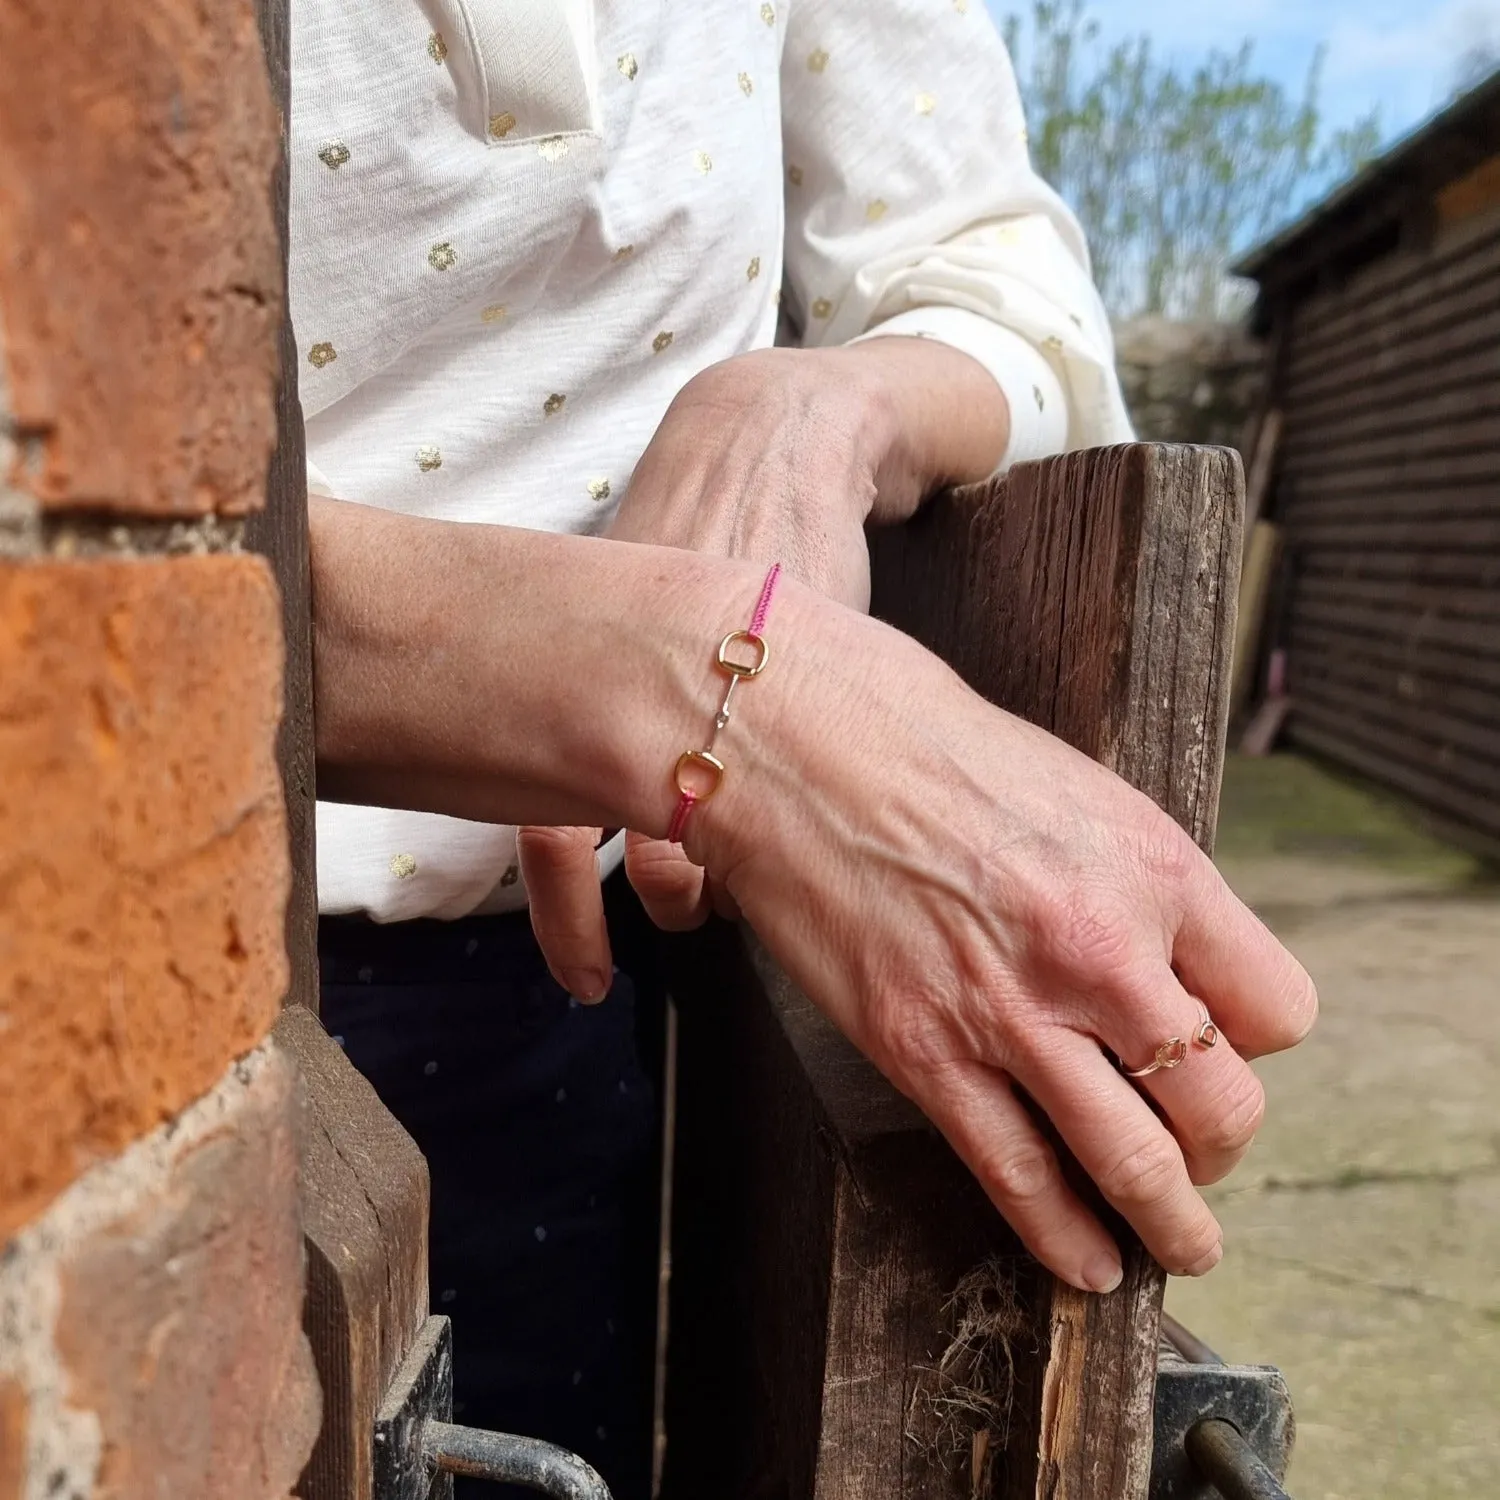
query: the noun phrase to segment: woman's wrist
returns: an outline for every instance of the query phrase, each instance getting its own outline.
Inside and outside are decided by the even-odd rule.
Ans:
[[[717,706],[714,652],[721,637],[747,620],[765,573],[759,566],[667,549],[504,528],[417,520],[339,501],[313,500],[311,515],[320,794],[338,799],[434,811],[481,821],[628,826],[660,837],[673,813],[672,767],[678,754],[700,742]]]

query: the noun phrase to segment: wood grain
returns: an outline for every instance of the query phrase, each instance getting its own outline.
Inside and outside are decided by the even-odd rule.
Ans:
[[[1313,421],[1419,395],[1462,388],[1473,379],[1492,379],[1500,362],[1500,308],[1485,313],[1477,307],[1465,321],[1461,338],[1446,330],[1400,339],[1372,354],[1338,363],[1324,379],[1299,381],[1289,377],[1286,388],[1287,399],[1295,400],[1304,419]]]
[[[942,1140],[750,942],[722,927],[677,950],[674,988],[683,1014],[665,1500],[713,1495],[828,1500],[1018,1500],[1139,1500],[1146,1490],[1162,1273],[1126,1234],[1126,1284],[1110,1298],[1090,1298],[1055,1285],[1028,1257]],[[1225,451],[1131,446],[1026,465],[1001,482],[942,498],[906,529],[875,539],[876,608],[945,657],[987,698],[1046,726],[1154,796],[1206,848],[1216,819],[1241,539],[1239,461]],[[944,1425],[938,1362],[953,1336],[952,1294],[973,1273],[1020,1317],[1006,1344],[1015,1369],[999,1391],[1004,1414]]]
[[[271,560],[281,590],[285,647],[284,712],[278,743],[292,858],[292,884],[287,913],[287,940],[292,974],[286,1002],[318,1009],[315,829],[315,772],[310,582],[304,428],[298,395],[296,349],[286,305],[285,277],[283,273],[279,381],[277,399],[278,442],[269,473],[265,508],[246,523],[246,544]],[[289,185],[287,157],[287,124],[290,106],[289,38],[287,0],[256,0],[269,77],[282,122],[282,156],[270,187],[285,258]]]
[[[1296,500],[1299,524],[1314,524],[1324,521],[1394,520],[1400,522],[1417,522],[1430,519],[1435,510],[1447,517],[1500,515],[1500,485],[1462,484],[1410,490],[1373,487],[1362,494],[1324,494],[1317,488],[1304,484],[1297,487]],[[1357,568],[1365,565],[1366,557],[1356,554],[1344,559],[1343,566]]]
[[[1322,656],[1353,664],[1367,663],[1392,675],[1394,689],[1409,697],[1429,692],[1444,694],[1454,686],[1469,686],[1489,701],[1500,703],[1500,660],[1461,655],[1395,635],[1384,637],[1352,638],[1337,630],[1303,624],[1287,634],[1292,649],[1315,658]],[[1410,679],[1403,685],[1401,675],[1410,673]]]
[[[319,1439],[295,1493],[304,1500],[371,1500],[373,1421],[380,1399],[425,1318],[428,1304],[427,1257],[428,1174],[422,1154],[310,1011],[294,1005],[283,1011],[274,1033],[277,1045],[297,1060],[306,1096],[304,1145],[300,1163],[308,1280],[304,1317],[323,1392],[323,1418]]]
[[[1337,336],[1368,327],[1372,312],[1379,321],[1393,319],[1456,292],[1465,292],[1500,264],[1500,226],[1425,255],[1398,252],[1371,263],[1340,287],[1316,291],[1300,301],[1297,322],[1302,333],[1327,335],[1330,343]]]

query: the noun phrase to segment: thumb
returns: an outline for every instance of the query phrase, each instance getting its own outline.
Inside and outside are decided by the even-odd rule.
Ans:
[[[712,908],[703,870],[689,860],[680,846],[629,831],[626,837],[625,865],[628,877],[649,917],[661,929],[667,931],[687,931],[702,925],[707,919]]]

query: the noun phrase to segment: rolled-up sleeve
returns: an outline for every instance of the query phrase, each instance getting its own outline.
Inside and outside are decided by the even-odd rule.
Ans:
[[[1050,453],[1129,440],[1133,434],[1115,373],[1111,327],[1090,273],[1087,248],[1076,218],[1031,167],[1021,102],[1009,56],[980,0],[792,0],[781,77],[786,179],[786,284],[805,345],[828,345],[888,334],[939,338],[988,368],[1008,398],[1013,435],[1002,465]]]

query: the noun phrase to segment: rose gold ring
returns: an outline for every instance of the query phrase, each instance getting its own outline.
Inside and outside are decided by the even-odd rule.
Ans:
[[[1123,1069],[1125,1077],[1133,1079],[1147,1077],[1159,1071],[1175,1069],[1187,1059],[1190,1049],[1189,1040],[1177,1035],[1168,1039],[1159,1045],[1151,1062],[1140,1069]],[[1191,1039],[1206,1050],[1217,1044],[1220,1034],[1206,1007],[1199,1001],[1200,1021]]]

